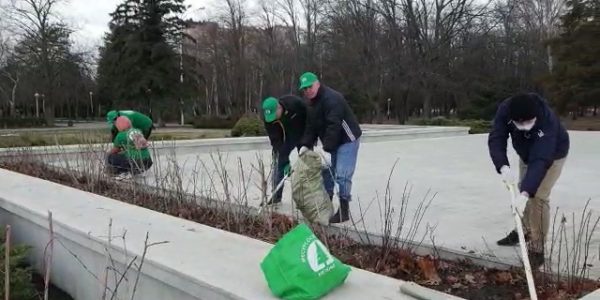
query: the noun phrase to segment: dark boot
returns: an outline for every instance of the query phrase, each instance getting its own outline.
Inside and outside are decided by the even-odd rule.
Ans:
[[[340,207],[338,211],[330,218],[329,222],[330,224],[341,223],[349,220],[349,201],[344,200],[340,199]]]
[[[544,253],[532,252],[530,252],[528,256],[529,256],[529,259],[532,270],[535,270],[542,266],[544,263],[545,262]]]
[[[497,242],[498,245],[503,246],[514,246],[519,244],[520,242],[519,241],[518,234],[516,230],[513,230],[504,238],[498,241]],[[526,242],[529,242],[529,235],[525,232],[524,237]]]
[[[518,233],[515,231],[517,230],[513,230],[505,237],[497,242],[498,245],[503,246],[514,246],[519,244],[519,242]]]

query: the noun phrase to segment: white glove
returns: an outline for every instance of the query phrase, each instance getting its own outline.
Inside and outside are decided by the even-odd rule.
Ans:
[[[515,200],[515,204],[517,212],[520,216],[523,216],[524,210],[528,200],[529,200],[529,197],[528,196],[523,194],[519,194]]]
[[[324,169],[331,168],[331,155],[328,153],[324,151],[320,150],[319,153],[321,157],[322,167]]]
[[[302,146],[299,151],[298,154],[299,152],[299,156],[302,156],[305,152],[309,150],[306,146]]]
[[[503,166],[502,166],[500,170],[503,182],[508,186],[512,186],[516,184],[517,183],[517,179],[516,176],[509,166],[505,165]]]

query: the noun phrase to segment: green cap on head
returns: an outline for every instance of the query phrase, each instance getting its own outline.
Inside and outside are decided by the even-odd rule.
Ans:
[[[111,110],[113,111],[109,111],[106,116],[107,122],[112,125],[116,117],[118,117],[118,112],[115,110]]]
[[[263,101],[262,105],[264,116],[265,121],[269,123],[274,121],[277,117],[277,109],[278,101],[276,98],[272,97],[268,97]]]
[[[317,75],[311,72],[305,72],[300,76],[299,83],[299,89],[301,90],[312,86],[318,79]]]

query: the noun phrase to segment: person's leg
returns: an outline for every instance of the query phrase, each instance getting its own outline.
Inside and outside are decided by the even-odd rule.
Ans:
[[[294,145],[290,143],[284,143],[281,147],[279,152],[277,154],[276,160],[277,160],[272,178],[273,179],[272,184],[272,190],[274,191],[279,183],[283,180],[284,176],[284,170],[285,166],[289,164],[289,155],[294,147]],[[283,185],[274,195],[268,205],[273,204],[280,203],[282,198],[283,189]]]
[[[344,144],[340,146],[337,152],[335,167],[335,177],[339,190],[340,210],[331,218],[330,222],[332,223],[345,221],[349,219],[349,203],[352,198],[351,194],[352,184],[352,178],[356,167],[358,151],[360,144],[360,140],[356,140],[356,141]]]
[[[330,159],[331,165],[328,167],[322,168],[321,170],[324,186],[329,196],[330,200],[332,200],[333,199],[335,183],[335,179],[336,168],[335,168],[337,161],[337,152],[332,152],[334,153],[330,153]]]
[[[107,164],[109,168],[108,168],[110,173],[116,175],[123,173],[129,172],[130,170],[130,165],[128,159],[124,156],[126,155],[115,153],[113,153],[108,155],[107,160]]]
[[[149,159],[134,160],[130,160],[129,162],[131,170],[132,175],[137,175],[143,173],[149,169],[153,164],[153,162],[151,158],[147,158]]]
[[[153,163],[152,159],[150,158],[146,159],[143,162],[144,167],[145,171],[146,171],[152,167]]]
[[[566,158],[554,161],[550,168],[549,168],[534,197],[530,198],[527,203],[524,213],[523,223],[526,228],[529,235],[529,251],[531,252],[543,254],[546,237],[549,227],[550,210],[549,205],[551,191],[561,174]]]

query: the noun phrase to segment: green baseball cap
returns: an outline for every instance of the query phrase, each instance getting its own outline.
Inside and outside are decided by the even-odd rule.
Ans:
[[[118,112],[116,110],[112,110],[107,113],[106,118],[108,123],[111,124],[113,123],[115,118],[118,117]]]
[[[278,101],[276,98],[272,97],[268,97],[263,101],[262,105],[264,116],[265,121],[269,123],[274,121],[277,117],[277,109]]]
[[[299,89],[301,90],[309,87],[313,85],[318,80],[318,76],[311,72],[304,72],[300,77],[299,84],[300,82]]]

